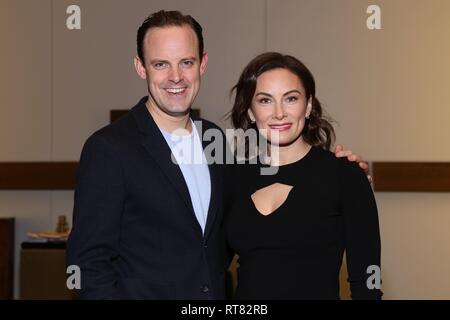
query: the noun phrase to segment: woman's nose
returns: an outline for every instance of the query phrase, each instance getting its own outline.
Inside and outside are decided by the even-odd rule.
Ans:
[[[275,106],[274,115],[272,116],[276,119],[280,120],[284,118],[285,116],[284,108],[283,107],[281,103],[277,103]]]

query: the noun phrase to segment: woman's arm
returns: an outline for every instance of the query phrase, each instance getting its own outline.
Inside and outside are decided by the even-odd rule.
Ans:
[[[379,227],[378,212],[374,196],[369,182],[363,170],[359,167],[357,163],[351,163],[346,160],[341,160],[341,207],[344,219],[346,255],[348,272],[348,280],[350,284],[352,299],[381,299],[382,294],[379,284],[381,283],[380,274],[380,253],[381,249]]]

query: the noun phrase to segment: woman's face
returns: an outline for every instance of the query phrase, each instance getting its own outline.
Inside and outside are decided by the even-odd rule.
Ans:
[[[305,90],[300,80],[297,76],[287,69],[278,68],[267,71],[260,75],[257,79],[256,88],[251,107],[248,111],[251,120],[256,122],[257,127],[259,130],[263,129],[262,134],[270,143],[282,146],[291,144],[299,138],[305,124],[305,117],[309,116],[312,107],[311,102],[311,98],[306,97]]]

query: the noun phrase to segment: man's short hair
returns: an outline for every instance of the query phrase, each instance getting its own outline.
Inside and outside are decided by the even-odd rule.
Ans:
[[[148,16],[139,28],[137,34],[137,53],[143,64],[145,65],[144,54],[144,43],[145,37],[149,29],[158,27],[177,26],[190,26],[196,34],[198,42],[198,46],[199,58],[201,62],[203,56],[204,44],[201,25],[190,15],[184,15],[178,11],[167,11],[161,10]]]

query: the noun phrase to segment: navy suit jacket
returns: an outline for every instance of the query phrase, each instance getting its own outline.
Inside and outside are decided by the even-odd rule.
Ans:
[[[147,96],[141,100],[126,116],[94,133],[84,144],[77,176],[73,217],[73,227],[68,241],[66,257],[67,265],[78,265],[81,270],[81,284],[80,297],[87,299],[225,299],[225,273],[228,262],[222,225],[222,211],[223,166],[219,164],[209,164],[211,183],[211,199],[204,236],[194,213],[188,189],[179,166],[171,162],[171,151],[160,131],[146,107]],[[210,122],[201,119],[202,131],[212,128],[220,129]],[[203,142],[204,149],[208,142]]]

